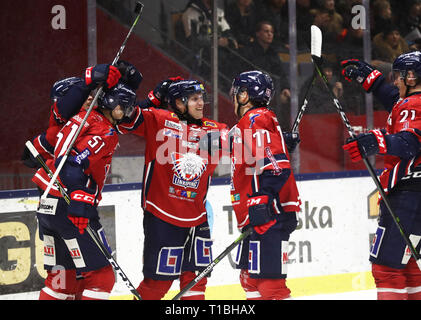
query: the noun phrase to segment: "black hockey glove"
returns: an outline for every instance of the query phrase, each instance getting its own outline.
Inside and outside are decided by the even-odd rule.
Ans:
[[[353,80],[361,84],[366,92],[370,92],[375,89],[378,84],[381,83],[384,78],[381,72],[375,69],[369,64],[363,61],[356,59],[349,59],[341,62],[342,69],[342,75],[350,82]]]
[[[369,156],[374,155],[378,153],[383,154],[387,154],[386,138],[385,140],[386,130],[372,130],[367,133],[363,133],[354,138],[347,139],[346,143],[343,147],[344,150],[348,152],[353,162],[357,162],[362,160],[362,158],[366,158]]]
[[[298,132],[283,132],[283,137],[289,153],[292,153],[296,148],[299,142],[301,141]]]
[[[247,201],[247,205],[249,217],[250,225],[252,225],[257,233],[264,234],[276,221],[273,211],[271,207],[273,203],[273,196],[265,193],[258,192],[251,195]]]
[[[171,77],[167,79],[160,82],[154,89],[149,92],[148,97],[148,98],[155,106],[160,107],[166,108],[168,105],[167,94],[168,96],[168,89],[171,84],[176,81],[183,80],[183,78],[178,76],[176,77]]]
[[[37,169],[41,167],[41,166],[38,161],[34,158],[28,148],[25,146],[23,153],[21,157],[21,161],[22,161],[24,165],[30,168],[35,168]]]
[[[130,63],[123,60],[119,60],[116,65],[116,66],[121,74],[121,76],[120,81],[124,83],[130,87],[134,92],[138,89],[140,84],[143,79],[143,75],[131,64]]]

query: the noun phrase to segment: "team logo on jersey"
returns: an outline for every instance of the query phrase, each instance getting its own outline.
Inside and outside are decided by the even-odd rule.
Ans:
[[[184,187],[194,188],[196,189],[199,183],[201,176],[207,167],[208,161],[202,158],[198,155],[194,153],[189,152],[184,154],[173,152],[171,155],[173,166],[173,170],[175,173],[173,177],[173,184]]]
[[[167,120],[165,120],[165,126],[169,128],[175,129],[181,131],[183,130],[182,125],[179,123],[173,121]]]
[[[116,130],[112,128],[109,128],[109,132],[104,135],[107,136],[111,136],[115,134]]]
[[[205,126],[212,127],[216,128],[217,126],[214,122],[208,121],[204,121],[203,124]]]
[[[249,118],[250,124],[249,128],[252,128],[253,124],[254,126],[255,120],[259,115],[260,117],[260,114],[253,114],[253,113],[249,115]]]
[[[163,131],[163,135],[166,136],[178,139],[182,139],[182,133],[178,133],[180,132],[167,128],[164,128]]]

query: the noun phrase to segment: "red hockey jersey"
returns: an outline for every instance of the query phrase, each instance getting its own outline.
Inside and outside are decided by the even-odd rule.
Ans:
[[[151,108],[141,109],[138,106],[135,117],[131,123],[118,125],[117,129],[122,133],[132,133],[146,138],[145,163],[143,178],[142,201],[143,208],[166,222],[182,227],[193,227],[205,222],[207,218],[205,205],[207,193],[213,173],[219,161],[222,152],[217,152],[212,156],[205,150],[199,149],[199,142],[202,137],[212,131],[220,131],[222,139],[226,141],[228,131],[226,125],[203,117],[201,126],[180,121],[176,114],[167,110]]]
[[[74,144],[70,155],[78,155],[89,160],[89,165],[84,171],[85,175],[90,178],[86,187],[95,189],[97,204],[101,199],[101,192],[104,186],[107,174],[110,168],[113,154],[118,144],[118,136],[116,131],[106,117],[95,110],[92,110],[87,119]],[[79,126],[86,114],[86,110],[83,110],[69,120],[57,135],[57,141],[54,152],[54,159],[51,159],[46,162],[53,172],[55,171],[54,163],[57,158],[64,155]],[[41,189],[45,190],[50,180],[48,176],[41,167],[33,177],[32,181],[36,183]],[[59,192],[54,185],[49,193],[55,196],[60,196]]]
[[[238,228],[242,228],[249,223],[247,203],[248,196],[260,191],[261,188],[259,180],[259,176],[265,171],[271,171],[273,175],[281,175],[283,169],[291,169],[291,173],[283,185],[280,190],[275,190],[279,198],[273,202],[273,208],[275,213],[288,212],[296,212],[300,211],[301,202],[295,179],[292,173],[287,148],[284,142],[281,129],[278,122],[275,114],[267,108],[253,108],[246,112],[237,125],[232,128],[230,133],[233,137],[233,142],[231,156],[231,201],[237,218]]]
[[[409,131],[419,138],[418,139],[421,143],[421,94],[417,94],[397,101],[389,115],[387,122],[387,134],[394,134],[403,131]],[[385,191],[388,192],[403,178],[408,179],[416,167],[420,168],[421,162],[421,154],[409,160],[398,158],[397,156],[385,155],[385,169],[380,176],[380,180]]]

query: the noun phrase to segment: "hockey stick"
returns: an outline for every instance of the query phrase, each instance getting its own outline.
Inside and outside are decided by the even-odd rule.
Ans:
[[[239,243],[240,242],[251,234],[253,230],[253,228],[249,228],[246,230],[231,244],[216,258],[201,272],[178,293],[172,300],[178,300],[188,291],[193,287],[205,276],[210,272],[212,271],[212,270],[215,266],[217,264],[236,247]]]
[[[99,238],[96,232],[88,225],[86,229],[89,235],[101,251],[111,265],[115,271],[120,277],[132,293],[138,300],[142,300],[142,298],[128,278],[103,243]],[[47,165],[42,157],[30,141],[27,141],[25,144],[28,149],[31,153],[33,157],[37,160],[45,171],[49,176],[50,178],[54,175]],[[67,204],[71,203],[70,202],[70,198],[67,193],[63,185],[57,180],[55,183]]]
[[[382,186],[380,181],[377,176],[372,166],[366,157],[362,157],[363,161],[379,192],[388,210],[400,233],[406,243],[420,270],[421,270],[421,262],[419,253],[415,249],[412,243],[408,237],[402,225],[401,225],[399,217],[397,217],[393,211],[389,201]],[[355,138],[356,135],[341,105],[339,101],[334,94],[332,89],[329,85],[326,77],[321,70],[321,60],[317,57],[312,57],[312,60],[315,66],[316,71],[322,80],[330,95],[334,103],[337,110],[341,117],[343,122],[346,127],[351,138]]]
[[[66,151],[48,185],[40,200],[41,202],[45,200],[49,192],[63,166],[69,155],[75,142],[79,135],[79,134],[87,120],[87,119],[91,112],[99,97],[103,91],[102,85],[98,90],[87,111],[84,117],[74,135],[69,145],[68,146]],[[135,12],[137,15],[125,39],[113,61],[111,65],[115,65],[119,59],[133,30],[135,26],[140,18],[144,5],[140,2],[136,2]]]
[[[297,115],[293,124],[291,132],[296,134],[298,131],[298,127],[305,111],[309,100],[311,95],[312,89],[315,83],[317,75],[314,69],[312,80],[309,86],[306,91],[302,105]],[[313,28],[313,25],[311,28],[311,55],[316,57],[321,58],[322,39],[322,35],[319,28]]]

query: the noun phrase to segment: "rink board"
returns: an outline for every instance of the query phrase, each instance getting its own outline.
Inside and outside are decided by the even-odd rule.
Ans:
[[[370,272],[368,255],[371,239],[376,230],[377,200],[374,184],[370,177],[320,179],[297,182],[302,204],[297,230],[291,236],[289,247],[288,284],[292,292],[292,296],[302,296],[323,293],[331,293],[370,289],[374,287]],[[35,213],[38,200],[35,190],[24,190],[16,194],[3,192],[0,201],[0,295],[37,291],[42,287],[42,280],[45,274],[42,268],[43,243],[37,239]],[[140,184],[106,186],[100,210],[108,237],[115,251],[118,263],[136,287],[142,279],[142,247],[143,243],[142,210],[140,204]],[[236,226],[236,220],[230,204],[229,185],[217,183],[211,185],[207,198],[213,209],[212,227],[213,249],[214,258],[239,236]],[[244,299],[244,295],[238,281],[239,271],[234,268],[233,260],[235,249],[215,267],[208,281],[207,299]],[[129,299],[127,288],[118,280],[112,294],[114,299]],[[170,298],[177,293],[179,284],[176,280],[166,298]]]

